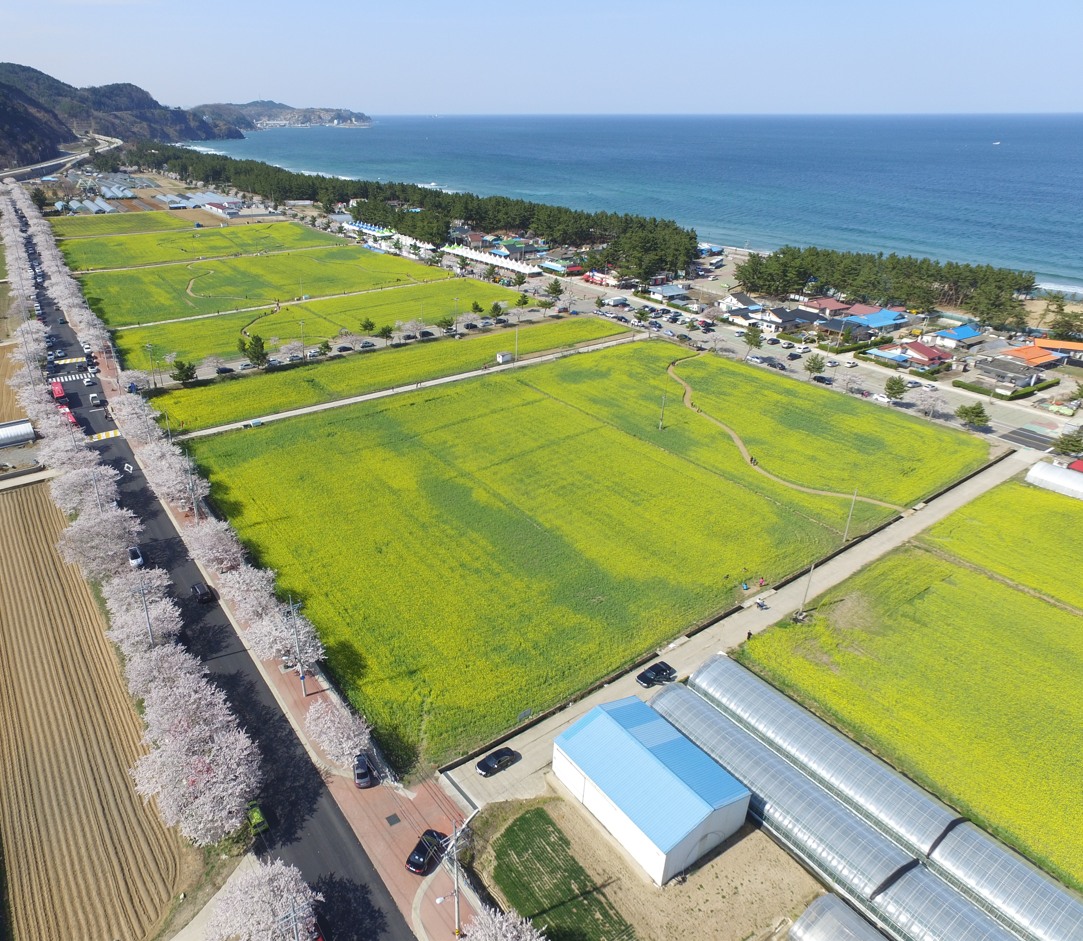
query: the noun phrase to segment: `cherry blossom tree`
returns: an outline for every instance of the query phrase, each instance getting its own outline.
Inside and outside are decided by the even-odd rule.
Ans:
[[[298,869],[279,860],[259,862],[256,868],[237,874],[220,893],[204,935],[206,941],[293,941],[297,938],[306,939],[313,936],[315,929],[314,906],[324,898],[308,886]]]
[[[245,636],[249,646],[260,660],[285,660],[291,665],[309,667],[323,659],[325,652],[314,627],[308,619],[296,614],[288,616],[280,608],[274,612],[250,622]]]
[[[71,470],[53,479],[50,484],[50,492],[53,502],[64,512],[69,515],[78,515],[84,513],[96,514],[105,508],[113,505],[117,498],[119,473],[113,468],[100,464]]]
[[[260,569],[245,563],[222,574],[219,580],[219,588],[224,598],[240,621],[252,624],[264,618],[278,613],[279,604],[274,594],[274,573],[265,569]]]
[[[125,570],[128,565],[126,548],[134,543],[143,526],[130,510],[109,506],[103,513],[79,517],[61,533],[57,548],[65,562],[78,565],[89,579],[98,580]]]
[[[99,454],[87,445],[85,438],[74,436],[63,430],[58,421],[54,425],[48,421],[38,428],[45,438],[38,446],[38,459],[45,466],[63,473],[78,470],[86,470],[99,466],[100,460]]]
[[[463,927],[462,937],[471,941],[546,941],[546,936],[527,919],[514,912],[504,912],[484,905],[481,910]]]
[[[279,350],[280,354],[287,357],[295,355],[303,355],[303,347],[299,340],[290,341],[282,345]]]
[[[244,562],[244,550],[228,522],[212,518],[203,517],[184,527],[183,534],[184,540],[193,558],[205,569],[220,574],[238,569]]]
[[[169,685],[179,677],[191,675],[205,676],[205,669],[201,662],[176,643],[165,643],[161,645],[134,652],[125,659],[125,675],[130,694],[137,700],[142,700],[154,689]]]
[[[117,425],[123,432],[130,443],[137,447],[162,438],[164,434],[155,421],[157,412],[149,406],[143,398],[137,394],[124,392],[111,397],[109,403],[112,414]],[[122,385],[127,385],[122,379]]]
[[[331,761],[341,765],[350,765],[356,755],[367,751],[371,744],[371,729],[364,718],[329,699],[323,699],[313,704],[306,713],[305,724],[306,731],[315,740]]]

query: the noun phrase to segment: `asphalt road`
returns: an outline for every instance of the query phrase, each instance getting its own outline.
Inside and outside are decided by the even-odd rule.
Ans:
[[[410,941],[414,936],[260,674],[219,605],[199,605],[187,596],[192,585],[203,579],[166,512],[146,484],[125,438],[113,437],[95,443],[106,462],[121,472],[120,497],[122,505],[136,512],[145,524],[140,543],[147,564],[169,571],[186,626],[180,640],[206,664],[212,679],[225,691],[240,722],[260,747],[265,785],[259,798],[271,829],[259,839],[256,849],[262,858],[279,857],[298,868],[308,883],[325,897],[317,912],[328,941]],[[71,408],[89,435],[113,429],[102,408],[89,408],[89,393],[96,392],[107,400],[113,383],[85,388],[80,380],[66,383]],[[48,316],[48,327],[72,349],[79,347],[69,326],[58,325],[55,316]]]

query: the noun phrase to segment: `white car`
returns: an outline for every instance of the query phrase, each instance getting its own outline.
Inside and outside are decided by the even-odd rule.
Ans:
[[[891,402],[891,400],[886,394],[882,393],[877,393],[871,396],[872,400],[878,402],[887,404]]]
[[[781,342],[781,347],[786,349],[790,349],[794,348],[795,344],[790,341],[786,340]]]
[[[746,334],[744,330],[737,330],[735,331],[734,332],[734,336],[740,338],[738,337],[742,337]]]
[[[845,363],[847,368],[854,368],[859,365],[857,361],[851,360]]]
[[[748,361],[754,363],[758,364],[762,364],[766,361],[761,357],[753,355],[748,357]]]
[[[94,386],[95,384],[95,380],[91,378],[83,378],[82,383],[85,387]]]
[[[130,565],[134,568],[142,568],[144,564],[144,559],[138,546],[133,546],[128,548],[127,552]]]

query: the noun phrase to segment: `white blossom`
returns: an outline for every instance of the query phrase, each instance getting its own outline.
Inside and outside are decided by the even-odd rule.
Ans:
[[[204,936],[207,941],[293,941],[297,938],[308,939],[315,930],[314,906],[324,898],[308,886],[297,869],[279,860],[269,862],[259,862],[257,868],[240,873],[220,892]]]
[[[340,765],[350,765],[356,755],[368,751],[371,744],[371,730],[364,718],[329,699],[322,699],[313,704],[306,713],[305,728],[309,735],[314,739],[330,760]]]
[[[462,937],[470,941],[546,941],[546,936],[527,919],[514,912],[502,912],[484,905],[481,910],[463,927]]]
[[[298,615],[288,617],[281,609],[250,622],[245,636],[249,646],[260,660],[284,660],[293,665],[309,667],[324,658],[325,651],[314,627],[308,619]]]
[[[202,516],[200,519],[184,527],[183,534],[185,542],[193,558],[205,569],[220,574],[237,569],[244,563],[244,550],[228,522]]]
[[[61,556],[66,562],[80,566],[87,578],[98,580],[125,570],[128,565],[126,548],[134,544],[142,526],[133,513],[125,509],[109,507],[100,515],[85,515],[77,519],[61,533],[58,546]]]
[[[220,592],[240,622],[251,624],[278,611],[279,604],[274,594],[274,575],[272,571],[256,568],[246,563],[222,574],[218,581]]]
[[[204,676],[205,669],[199,660],[175,643],[164,644],[135,652],[125,659],[125,675],[130,694],[136,699],[144,699],[154,688],[171,685],[181,677],[191,675]]]
[[[74,469],[54,478],[50,484],[50,492],[53,502],[64,512],[70,515],[77,515],[86,512],[96,514],[99,510],[110,506],[116,501],[118,493],[117,482],[120,474],[109,466],[99,465]]]

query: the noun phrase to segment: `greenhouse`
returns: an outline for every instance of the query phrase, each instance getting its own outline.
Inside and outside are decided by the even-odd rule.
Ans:
[[[884,941],[884,936],[836,895],[828,894],[815,899],[789,929],[789,941]]]
[[[687,687],[669,686],[652,699],[652,706],[753,791],[749,812],[804,863],[895,938],[912,941],[1015,941],[1015,936],[932,873],[804,774]]]
[[[927,861],[931,868],[1005,925],[1031,941],[1083,941],[1083,904],[1062,886],[943,805],[925,791],[736,662],[720,654],[707,661],[689,680],[689,686],[738,724],[748,730],[888,836]]]

